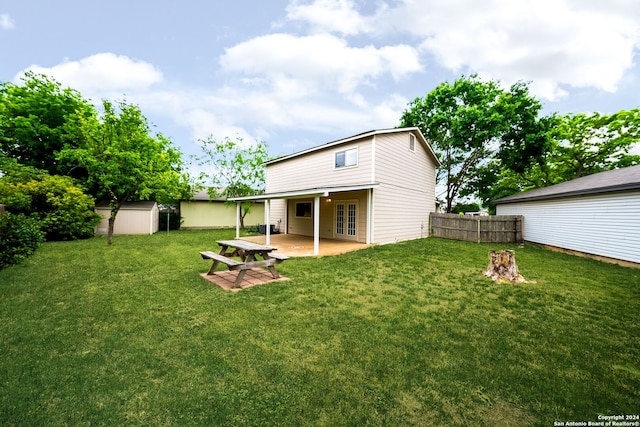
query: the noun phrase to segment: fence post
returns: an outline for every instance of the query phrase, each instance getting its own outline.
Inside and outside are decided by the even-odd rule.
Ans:
[[[478,216],[477,223],[477,243],[480,243],[481,241],[481,230],[480,219]]]

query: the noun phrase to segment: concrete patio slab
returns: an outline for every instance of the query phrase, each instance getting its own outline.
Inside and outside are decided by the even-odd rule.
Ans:
[[[278,253],[280,253],[294,257],[306,257],[313,256],[314,242],[312,237],[288,234],[278,234],[270,236],[270,246],[278,248]],[[319,257],[337,255],[366,248],[372,245],[355,242],[344,241],[329,239],[320,239],[319,250],[320,250]],[[240,239],[262,244],[266,244],[266,235],[243,237]]]

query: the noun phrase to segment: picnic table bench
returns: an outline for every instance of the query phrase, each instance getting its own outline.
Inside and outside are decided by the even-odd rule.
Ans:
[[[203,259],[210,259],[214,262],[206,275],[214,274],[219,264],[225,264],[230,271],[238,271],[234,286],[239,287],[247,270],[254,268],[267,267],[274,279],[279,278],[275,265],[281,263],[290,257],[286,256],[288,255],[273,253],[277,248],[240,240],[223,240],[217,242],[221,249],[219,253],[208,251],[199,252]],[[230,257],[240,257],[239,261]],[[256,259],[256,255],[262,258],[263,259]]]

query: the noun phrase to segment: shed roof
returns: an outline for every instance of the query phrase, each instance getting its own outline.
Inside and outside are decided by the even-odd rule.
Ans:
[[[411,132],[418,136],[419,140],[436,163],[437,167],[441,164],[432,148],[418,127],[408,127],[404,128],[395,128],[389,129],[373,130],[362,133],[309,148],[292,154],[284,156],[265,162],[265,165],[275,164],[284,161],[311,153],[333,147],[363,139],[369,138],[378,135],[405,132]]]
[[[640,189],[640,165],[606,171],[582,177],[547,187],[535,189],[499,199],[494,202],[497,204],[502,204],[558,198],[572,196]]]
[[[157,203],[154,201],[137,201],[135,202],[125,202],[120,208],[120,210],[136,210],[151,211]],[[110,209],[109,202],[101,202],[95,205],[96,209]]]

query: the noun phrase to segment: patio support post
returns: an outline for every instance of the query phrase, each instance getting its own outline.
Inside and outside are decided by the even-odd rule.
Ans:
[[[266,239],[265,243],[266,245],[270,245],[270,200],[266,198],[265,203],[265,231]]]
[[[236,205],[236,239],[239,239],[240,235],[240,229],[241,209],[241,202],[237,202]]]
[[[315,195],[314,202],[314,214],[313,218],[314,236],[314,255],[319,255],[319,233],[320,211],[320,197]]]
[[[367,192],[367,207],[366,228],[367,226],[365,244],[371,244],[372,240],[373,231],[372,226],[373,228],[373,217],[372,219],[373,211],[373,189],[369,189]]]

